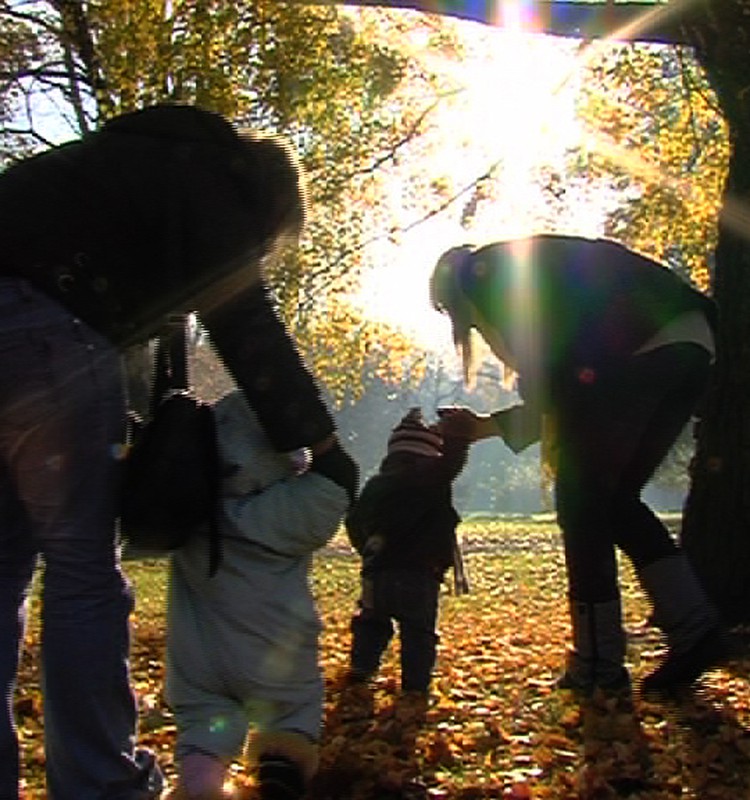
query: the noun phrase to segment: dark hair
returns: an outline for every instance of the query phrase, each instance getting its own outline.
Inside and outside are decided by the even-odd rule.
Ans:
[[[174,155],[181,185],[178,191],[193,196],[191,207],[199,215],[201,208],[217,238],[243,236],[240,229],[250,226],[253,240],[271,246],[279,237],[299,235],[306,221],[307,189],[301,165],[289,142],[280,135],[239,129],[220,114],[193,106],[161,104],[116,117],[106,122],[99,135],[130,136],[137,140],[163,144],[161,153]],[[194,217],[187,226],[194,227],[198,220]]]
[[[305,226],[308,209],[308,192],[304,172],[295,153],[288,140],[276,134],[269,134],[253,131],[241,131],[239,135],[241,155],[231,161],[230,168],[240,181],[245,183],[252,202],[260,201],[266,212],[269,234],[278,237],[299,235]]]

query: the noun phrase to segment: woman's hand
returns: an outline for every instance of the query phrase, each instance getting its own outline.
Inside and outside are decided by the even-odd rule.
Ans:
[[[456,406],[446,406],[436,409],[439,419],[438,426],[441,433],[445,436],[453,436],[459,438],[465,438],[472,442],[492,436],[499,435],[499,431],[492,417],[488,414],[479,414],[468,407]]]

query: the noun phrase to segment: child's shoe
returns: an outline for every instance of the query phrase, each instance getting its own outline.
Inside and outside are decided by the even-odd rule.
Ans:
[[[428,691],[408,690],[410,691],[403,691],[396,701],[395,708],[395,716],[403,725],[416,724],[420,724],[424,721],[429,705],[430,700]]]
[[[368,684],[373,678],[372,674],[353,668],[351,668],[346,674],[344,680],[345,685],[350,686]]]
[[[302,769],[295,762],[283,756],[263,754],[259,759],[258,772],[259,792],[260,800],[299,800],[304,796],[306,788]]]
[[[226,768],[223,762],[215,755],[196,750],[187,754],[181,759],[179,767],[179,775],[176,786],[161,799],[164,800],[230,800],[230,796],[223,791],[223,785],[225,780]]]
[[[223,792],[215,793],[216,792],[202,793],[199,795],[189,795],[180,787],[178,786],[169,790],[161,796],[161,800],[231,800],[231,796]]]

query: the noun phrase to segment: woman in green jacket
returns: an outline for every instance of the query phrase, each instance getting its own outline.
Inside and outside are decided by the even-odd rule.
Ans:
[[[714,353],[715,308],[712,302],[669,270],[610,241],[542,234],[525,240],[494,243],[478,249],[460,246],[445,253],[436,264],[431,283],[433,305],[451,317],[454,339],[468,365],[471,358],[471,330],[476,329],[504,365],[516,375],[521,404],[484,416],[465,408],[450,412],[471,419],[474,440],[500,435],[516,452],[539,438],[543,414],[553,419],[557,432],[556,509],[565,549],[573,645],[560,686],[588,691],[597,686],[612,689],[629,686],[615,548],[627,554],[654,609],[654,619],[666,635],[668,649],[665,658],[643,682],[644,691],[661,691],[692,682],[725,655],[718,613],[706,597],[688,561],[656,515],[641,499],[641,492],[695,411],[705,390]]]

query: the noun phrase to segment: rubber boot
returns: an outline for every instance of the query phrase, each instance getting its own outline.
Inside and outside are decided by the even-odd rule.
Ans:
[[[247,742],[246,753],[249,764],[257,766],[258,788],[258,796],[260,800],[298,800],[304,796],[318,768],[319,754],[318,744],[305,734],[295,731],[268,731],[252,733]]]
[[[568,655],[566,670],[557,683],[557,688],[573,690],[588,695],[598,688],[607,691],[619,691],[628,690],[630,686],[629,676],[624,664],[626,641],[621,619],[621,604],[619,598],[600,603],[588,603],[570,599],[570,612],[572,628],[573,648]]]
[[[280,755],[273,755],[263,754],[260,758],[258,771],[260,800],[300,800],[305,793],[306,788],[302,770],[293,760]]]
[[[728,657],[728,648],[717,610],[708,599],[684,553],[680,552],[649,564],[638,572],[639,580],[652,605],[654,622],[664,633],[668,649],[665,656],[655,670],[643,679],[641,688],[644,693],[659,693],[690,686],[707,670],[719,665]]]

